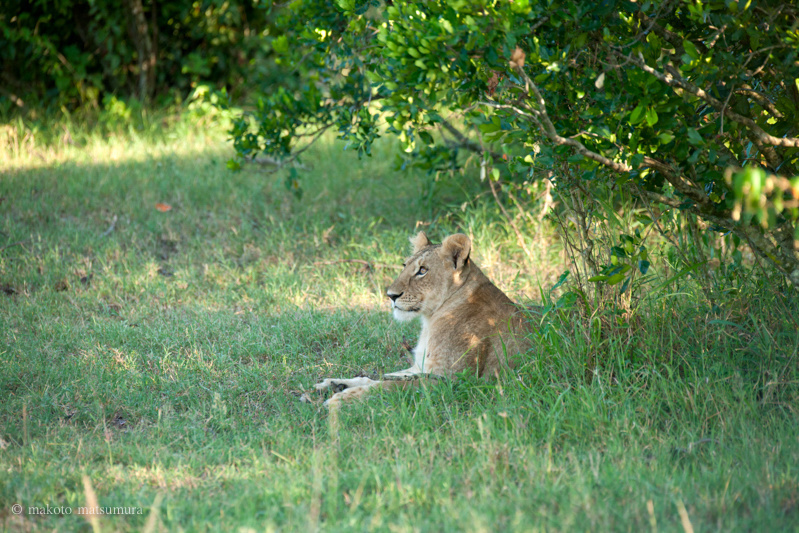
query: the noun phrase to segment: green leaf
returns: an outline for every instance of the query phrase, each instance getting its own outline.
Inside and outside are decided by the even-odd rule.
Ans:
[[[611,252],[612,256],[623,257],[627,257],[627,251],[622,247],[617,246],[613,246],[612,248],[611,246]]]
[[[655,125],[658,121],[658,117],[657,112],[651,107],[647,109],[646,114],[646,121],[648,125],[650,127]]]
[[[511,10],[515,13],[529,13],[530,9],[529,4],[529,0],[511,0]]]
[[[443,18],[439,20],[439,24],[447,33],[451,34],[455,33],[452,25],[450,21]]]
[[[342,11],[347,12],[352,12],[355,8],[355,0],[336,0],[336,3]]]
[[[698,146],[704,144],[704,142],[700,134],[696,130],[692,128],[688,128],[687,132],[689,143],[695,146]]]
[[[689,40],[683,40],[683,47],[686,53],[690,58],[692,60],[698,60],[700,56],[695,45]]]
[[[629,119],[628,118],[629,123],[634,125],[640,122],[643,118],[645,110],[643,106],[639,104],[630,114]]]
[[[281,35],[272,41],[272,47],[275,53],[282,55],[288,53],[288,40],[285,35]]]
[[[609,277],[606,281],[608,285],[614,285],[620,282],[625,278],[625,274],[621,273],[617,273]]]
[[[567,270],[562,273],[557,282],[551,289],[553,291],[558,288],[565,283],[570,273],[571,272]]]
[[[632,277],[627,277],[624,281],[621,288],[620,289],[620,294],[624,294],[627,290],[629,286],[632,279]]]
[[[419,139],[420,138],[426,145],[430,146],[434,145],[435,142],[432,136],[429,132],[422,130],[418,132]]]
[[[667,144],[673,141],[674,140],[674,136],[670,133],[666,132],[663,132],[658,135],[658,137],[661,142],[661,144]]]
[[[498,116],[494,116],[491,121],[479,125],[478,128],[481,132],[486,133],[492,133],[501,130],[501,124],[500,120]]]
[[[572,291],[568,291],[561,296],[557,301],[555,305],[557,309],[563,309],[567,310],[573,308],[576,303],[580,300],[580,295],[576,292]]]

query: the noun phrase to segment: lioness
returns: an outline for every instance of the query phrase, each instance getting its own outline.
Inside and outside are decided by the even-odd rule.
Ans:
[[[448,237],[439,245],[432,244],[423,231],[410,239],[413,246],[413,254],[406,262],[400,275],[386,291],[391,300],[394,318],[404,322],[421,316],[422,327],[418,343],[413,351],[414,363],[409,369],[385,375],[383,382],[364,377],[348,379],[326,379],[315,386],[317,390],[332,388],[336,393],[324,404],[333,408],[342,402],[360,397],[372,387],[405,386],[408,381],[426,374],[447,376],[467,370],[475,372],[478,376],[496,376],[501,366],[511,364],[509,357],[523,349],[522,318],[513,302],[485,276],[481,270],[470,260],[471,242],[465,234],[455,234]]]

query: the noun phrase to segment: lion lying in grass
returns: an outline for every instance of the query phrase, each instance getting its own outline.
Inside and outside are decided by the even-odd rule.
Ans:
[[[511,364],[509,357],[523,350],[523,321],[518,309],[510,299],[488,279],[470,259],[471,241],[465,234],[450,235],[439,245],[432,244],[424,232],[420,232],[411,239],[414,254],[407,260],[401,273],[388,289],[387,294],[391,300],[395,319],[406,322],[420,316],[422,326],[417,346],[413,349],[414,363],[409,369],[384,375],[382,382],[363,377],[347,379],[326,379],[314,386],[318,390],[332,389],[335,393],[324,404],[335,408],[342,402],[359,398],[372,388],[405,387],[411,381],[424,375],[447,376],[469,370],[480,376],[496,377],[501,367]]]

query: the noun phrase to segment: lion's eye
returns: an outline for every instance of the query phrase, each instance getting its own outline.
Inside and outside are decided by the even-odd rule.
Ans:
[[[420,277],[426,274],[427,270],[427,268],[423,266],[421,266],[415,275]]]

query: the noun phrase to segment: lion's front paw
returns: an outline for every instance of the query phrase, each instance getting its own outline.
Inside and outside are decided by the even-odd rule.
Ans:
[[[341,382],[348,381],[344,379],[338,379],[328,378],[314,385],[315,390],[320,391],[331,390],[335,393],[339,392],[346,389],[348,387]]]
[[[357,387],[371,387],[379,382],[366,377],[358,377],[356,378],[343,379],[333,378],[328,378],[316,384],[314,388],[318,391],[331,390],[335,393],[338,393],[346,389]]]
[[[333,395],[323,404],[331,409],[338,406],[343,402],[353,400],[362,397],[367,390],[376,385],[380,384],[380,381],[376,381],[366,377],[357,377],[359,378],[342,379],[328,378],[316,384],[314,388],[318,391],[332,390]]]
[[[353,386],[337,392],[324,402],[325,406],[330,409],[336,409],[343,403],[361,399],[371,387],[371,385],[366,385],[364,386]]]

